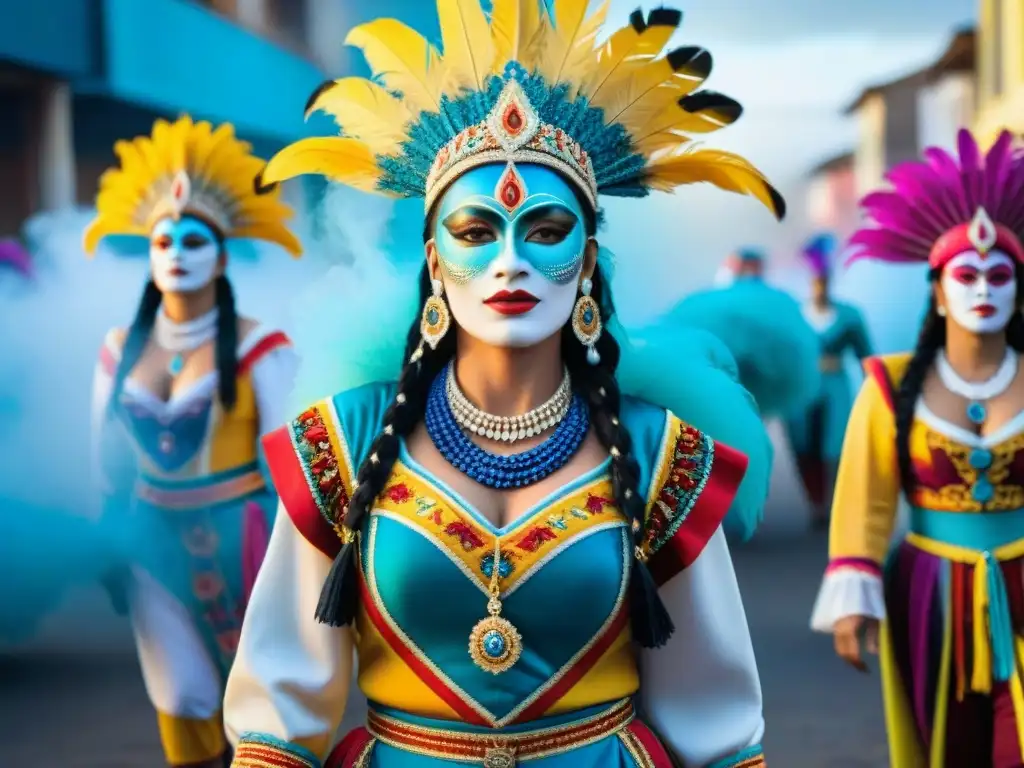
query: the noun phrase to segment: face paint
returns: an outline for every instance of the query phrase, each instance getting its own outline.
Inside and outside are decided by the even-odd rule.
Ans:
[[[153,280],[161,292],[189,292],[198,290],[210,284],[214,278],[221,249],[216,235],[212,228],[200,220],[186,216],[180,219],[164,218],[155,225],[150,236],[150,257]]]
[[[515,166],[485,165],[465,173],[450,186],[438,203],[433,234],[449,305],[457,323],[473,337],[496,346],[529,347],[551,336],[567,323],[576,300],[587,240],[584,212],[570,186],[556,173],[543,166],[526,164]]]
[[[992,251],[984,258],[975,252],[965,252],[951,259],[942,270],[941,283],[949,317],[966,330],[979,334],[1000,332],[1005,329],[1016,308],[1017,292],[1015,276],[1015,265],[1011,257],[1000,251]]]

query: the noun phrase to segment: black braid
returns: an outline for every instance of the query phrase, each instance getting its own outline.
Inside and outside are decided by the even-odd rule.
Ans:
[[[237,397],[237,372],[238,322],[234,296],[231,284],[226,276],[222,275],[216,279],[215,289],[216,293],[216,305],[218,309],[217,326],[217,334],[215,342],[215,358],[219,379],[218,386],[221,403],[225,410],[229,411],[234,407]]]
[[[634,455],[631,435],[620,419],[621,394],[615,375],[620,356],[620,345],[606,327],[595,346],[600,356],[600,362],[593,366],[587,361],[586,349],[576,338],[570,325],[562,333],[562,356],[570,372],[575,390],[588,402],[592,424],[599,440],[611,455],[611,475],[615,505],[630,520],[634,549],[642,544],[646,533],[645,525],[646,505],[639,492],[639,466]],[[663,646],[674,631],[672,621],[658,593],[657,588],[645,564],[634,555],[630,577],[630,605],[633,636],[641,646],[651,648]],[[599,306],[604,325],[614,316],[614,307],[601,272],[597,267],[592,278],[593,287],[591,294]]]
[[[946,345],[946,320],[938,314],[934,292],[929,300],[928,307],[911,360],[897,388],[895,403],[896,444],[901,485],[905,493],[916,485],[916,478],[910,453],[909,441],[916,407],[926,376],[938,353]],[[1006,329],[1007,345],[1019,352],[1024,351],[1024,318],[1019,308],[1011,318]],[[1024,268],[1018,265],[1016,271],[1019,300],[1024,297]],[[929,274],[929,281],[933,284],[940,278],[940,270],[932,270]]]
[[[406,362],[400,374],[395,397],[383,415],[384,429],[377,435],[356,474],[355,485],[343,522],[350,531],[358,531],[379,495],[385,488],[398,455],[401,440],[412,432],[424,415],[430,385],[455,353],[455,333],[447,333],[434,350],[424,343],[421,357],[413,362]],[[355,581],[355,540],[343,545],[323,586],[316,612],[318,621],[333,626],[346,626],[354,619],[357,604],[357,593]],[[404,359],[408,361],[421,343],[420,320],[418,316],[409,330]],[[421,304],[431,293],[431,280],[425,264],[419,277]]]
[[[132,323],[129,327],[123,344],[121,356],[113,380],[111,394],[108,404],[108,410],[115,411],[125,381],[139,360],[148,342],[162,299],[162,293],[151,278],[145,285],[139,305]]]

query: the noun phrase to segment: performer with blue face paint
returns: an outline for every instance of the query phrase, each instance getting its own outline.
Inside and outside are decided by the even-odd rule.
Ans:
[[[701,180],[753,195],[781,216],[783,201],[758,171],[738,156],[707,150],[680,153],[687,132],[710,131],[737,118],[740,105],[713,92],[691,93],[709,73],[710,58],[702,48],[681,48],[660,56],[682,15],[666,9],[632,16],[629,24],[595,48],[606,7],[589,14],[586,0],[560,0],[551,13],[530,2],[495,0],[489,19],[476,0],[439,0],[444,57],[415,32],[387,18],[355,28],[348,41],[362,48],[376,77],[329,82],[314,94],[308,109],[331,111],[343,127],[343,137],[309,138],[286,148],[270,161],[257,183],[271,184],[315,172],[358,189],[425,200],[425,258],[404,350],[389,375],[308,405],[263,441],[281,504],[225,697],[225,722],[236,747],[234,766],[428,768],[465,764],[498,768],[667,768],[674,766],[763,767],[761,690],[740,596],[721,522],[734,503],[760,510],[771,462],[762,454],[743,455],[682,420],[666,407],[690,382],[661,380],[657,405],[618,383],[641,355],[621,345],[610,285],[611,263],[597,242],[598,194],[638,195]],[[721,390],[694,392],[693,409],[750,408],[737,384],[724,375]],[[359,327],[366,319],[326,305],[307,307],[317,324],[349,323],[351,337],[381,331]],[[301,381],[320,365],[351,361],[344,350],[315,346],[303,350]],[[368,701],[367,722],[332,744],[345,710],[359,695]],[[663,356],[687,355],[687,344],[657,347]],[[655,361],[646,360],[646,382],[665,377]],[[641,247],[625,268],[643,269]]]
[[[116,602],[130,613],[145,684],[156,713],[166,759],[170,766],[223,766],[229,757],[220,711],[224,684],[236,651],[243,613],[268,542],[276,501],[257,461],[257,437],[282,418],[281,408],[293,380],[297,360],[285,334],[236,314],[233,293],[226,274],[228,242],[233,238],[256,238],[279,244],[297,257],[301,246],[285,225],[289,212],[274,191],[260,196],[252,187],[252,176],[262,165],[226,124],[216,127],[184,117],[172,124],[158,120],[151,135],[115,145],[121,166],[104,174],[97,200],[97,216],[84,235],[89,254],[108,234],[148,237],[151,274],[132,325],[108,332],[96,371],[94,389],[95,474],[103,487],[105,528],[115,528],[124,549],[124,571],[109,579]]]

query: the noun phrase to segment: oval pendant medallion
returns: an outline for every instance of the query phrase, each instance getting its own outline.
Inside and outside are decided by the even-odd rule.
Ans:
[[[520,658],[522,651],[522,639],[518,631],[511,622],[498,616],[489,616],[476,624],[470,635],[469,650],[472,660],[480,669],[495,674],[503,673],[512,667]]]

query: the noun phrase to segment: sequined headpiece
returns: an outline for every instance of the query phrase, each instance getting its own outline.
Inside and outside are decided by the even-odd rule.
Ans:
[[[1012,134],[1004,131],[984,157],[970,132],[962,129],[958,135],[959,160],[940,148],[925,149],[923,162],[908,162],[897,165],[886,176],[893,189],[869,194],[860,203],[870,224],[853,235],[850,241],[853,252],[847,263],[863,257],[892,262],[927,262],[932,269],[940,269],[953,257],[966,251],[974,251],[984,256],[993,250],[1003,251],[1019,262],[1024,261],[1024,152],[1014,149]]]
[[[186,115],[173,123],[157,119],[151,135],[116,143],[114,149],[121,166],[106,171],[101,178],[96,204],[97,216],[85,231],[84,246],[87,253],[93,253],[100,240],[107,235],[149,235],[154,225],[162,218],[192,215],[210,224],[225,238],[252,238],[276,243],[298,256],[302,246],[285,225],[292,213],[274,189],[259,194],[253,187],[252,179],[264,162],[251,154],[251,145],[237,139],[231,124],[221,124],[215,131],[209,122],[194,122]]]
[[[710,149],[694,150],[689,135],[709,133],[735,121],[743,111],[736,100],[699,88],[711,71],[711,55],[701,48],[685,47],[660,55],[681,21],[681,13],[667,9],[632,13],[629,24],[597,44],[607,12],[607,1],[588,15],[588,0],[557,0],[551,12],[541,0],[494,0],[489,18],[478,0],[437,0],[443,55],[416,32],[397,21],[384,18],[352,29],[346,42],[361,49],[375,75],[372,80],[351,77],[326,83],[311,96],[306,113],[323,110],[336,118],[343,136],[304,139],[280,151],[266,166],[257,184],[268,185],[311,172],[362,190],[400,197],[422,197],[428,210],[455,177],[484,163],[535,163],[552,167],[567,179],[596,210],[598,194],[641,197],[653,189],[668,191],[685,184],[707,181],[726,190],[754,196],[781,218],[785,201],[757,169],[738,155]]]

